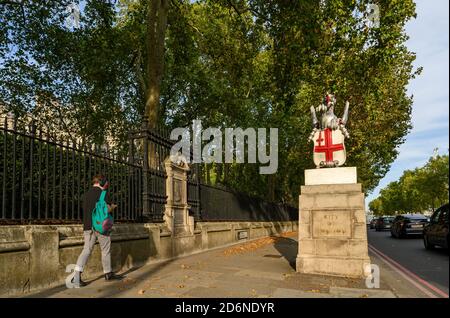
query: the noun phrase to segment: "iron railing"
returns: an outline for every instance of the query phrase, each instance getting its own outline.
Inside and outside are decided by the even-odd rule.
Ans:
[[[106,148],[88,144],[78,144],[65,138],[52,135],[46,130],[37,129],[32,121],[28,126],[18,122],[17,119],[5,118],[0,126],[0,185],[1,189],[0,210],[0,222],[5,223],[23,223],[80,222],[82,218],[82,195],[91,185],[91,180],[94,175],[100,173],[106,175],[111,184],[109,190],[112,200],[118,204],[118,208],[114,210],[114,218],[120,222],[131,222],[142,221],[146,219],[143,208],[144,203],[142,194],[144,186],[143,181],[148,180],[149,197],[153,220],[162,220],[165,201],[165,174],[160,171],[149,169],[145,172],[140,165],[134,163],[124,155]]]
[[[114,151],[114,147],[103,147],[75,141],[50,133],[48,129],[38,129],[32,121],[27,124],[19,123],[15,118],[5,118],[0,125],[0,223],[79,223],[82,219],[82,196],[89,189],[92,176],[99,173],[106,175],[110,183],[110,196],[119,207],[113,212],[116,222],[162,222],[166,200],[166,177],[164,161],[170,154],[170,149],[175,141],[170,140],[168,131],[160,129],[149,129],[145,121],[141,130],[129,133],[128,150]],[[201,184],[201,164],[192,164],[188,180],[188,203],[191,207],[190,213],[198,221],[285,221],[298,219],[298,210],[292,206],[267,202],[238,192]]]
[[[161,178],[166,176],[164,162],[170,155],[170,151],[176,141],[170,139],[170,133],[167,129],[159,127],[153,128],[149,128],[148,121],[144,118],[141,129],[130,133],[129,139],[130,141],[130,157],[133,164],[137,163],[143,167],[143,171],[154,171],[150,174],[144,174],[143,198],[144,202],[143,210],[144,215],[149,215],[151,220],[158,222],[162,221],[162,214],[154,211],[155,202],[165,203],[165,195],[163,199],[157,190],[151,187],[145,185],[155,183],[155,178]],[[200,207],[200,164],[190,164],[190,171],[188,177],[188,203],[190,206],[190,213],[196,221],[201,220]],[[156,188],[160,182],[156,180]]]
[[[201,184],[201,215],[203,221],[252,221],[256,222],[271,221],[293,221],[298,220],[298,209],[292,205],[279,203],[269,202],[257,197],[253,197],[239,192]]]

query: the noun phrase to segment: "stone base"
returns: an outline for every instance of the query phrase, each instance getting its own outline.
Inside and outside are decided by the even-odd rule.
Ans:
[[[368,254],[367,232],[364,199],[364,195],[361,190],[361,184],[333,184],[311,185],[302,186],[301,191],[299,209],[299,249],[296,264],[296,272],[358,278],[368,276],[370,272],[370,261]],[[321,174],[328,175],[332,169],[316,169],[316,174]]]
[[[314,256],[312,257],[297,257],[296,264],[297,272],[308,274],[316,274],[352,278],[363,278],[370,275],[370,259],[348,259],[344,258],[322,257]]]
[[[194,251],[196,250],[195,243],[195,236],[193,235],[187,235],[183,236],[177,236],[172,237],[172,244],[173,252],[172,250],[173,255],[181,256],[190,254]]]

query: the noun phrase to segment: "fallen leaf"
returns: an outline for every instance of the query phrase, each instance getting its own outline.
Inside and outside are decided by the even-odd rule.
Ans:
[[[314,289],[312,290],[308,291],[310,292],[315,293],[320,293],[320,290]]]
[[[176,287],[180,288],[184,288],[186,286],[182,285],[179,285]]]
[[[141,295],[145,293],[145,290],[142,289],[138,291],[138,295],[139,294]]]

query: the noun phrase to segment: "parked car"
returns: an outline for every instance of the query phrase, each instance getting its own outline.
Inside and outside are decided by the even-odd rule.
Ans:
[[[393,221],[392,225],[390,230],[393,237],[400,238],[404,237],[408,235],[422,235],[424,227],[428,222],[428,218],[421,214],[404,214],[400,215],[397,215]]]
[[[375,227],[376,221],[377,223],[378,218],[374,218],[370,221],[369,225],[369,229],[374,229]]]
[[[385,216],[378,218],[375,225],[375,229],[376,231],[389,230],[391,227],[392,222],[394,218],[393,216]]]
[[[449,204],[447,203],[441,207],[436,210],[431,217],[429,223],[425,227],[423,232],[423,236],[424,244],[426,249],[433,249],[437,245],[448,249],[449,243]]]

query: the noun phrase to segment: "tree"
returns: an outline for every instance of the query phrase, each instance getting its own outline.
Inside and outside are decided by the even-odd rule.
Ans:
[[[334,92],[338,99],[337,113],[341,112],[346,98],[351,102],[349,128],[351,139],[347,140],[348,164],[357,166],[359,179],[367,194],[377,185],[397,156],[397,148],[409,131],[412,99],[406,92],[406,85],[420,72],[411,66],[416,55],[406,49],[405,23],[416,15],[414,1],[376,1],[381,9],[380,28],[368,28],[364,22],[368,0],[293,1],[233,0],[155,0],[85,1],[79,30],[64,26],[65,9],[69,1],[24,1],[22,5],[0,0],[1,11],[0,26],[0,103],[20,115],[37,108],[36,104],[45,105],[69,123],[65,129],[90,141],[103,142],[105,128],[114,131],[119,142],[126,146],[126,132],[140,125],[144,116],[148,116],[150,126],[186,127],[195,119],[201,119],[205,127],[279,127],[279,166],[277,175],[259,176],[257,165],[229,164],[206,165],[205,174],[213,182],[277,201],[297,202],[304,169],[312,167],[312,145],[306,141],[311,128],[309,108],[318,104],[326,91]],[[44,118],[47,111],[40,111],[38,118]],[[155,151],[150,149],[150,160]]]
[[[444,156],[437,156],[430,159],[423,167],[405,171],[398,181],[392,182],[380,191],[380,196],[369,203],[369,208],[377,215],[418,212],[429,211],[433,211],[440,206],[448,202],[449,185],[448,183],[449,171],[448,162],[449,158],[447,154]]]
[[[420,194],[423,204],[422,209],[434,210],[448,201],[449,189],[449,159],[448,154],[444,156],[437,156],[433,158],[430,158],[426,165],[422,168],[416,170],[417,178],[417,190]]]
[[[380,198],[379,198],[372,200],[369,204],[369,208],[372,212],[374,216],[382,216],[383,214],[382,202]]]
[[[85,143],[103,144],[108,131],[113,131],[116,144],[125,143],[127,128],[137,121],[138,106],[136,100],[135,77],[128,67],[131,56],[128,51],[126,34],[114,27],[115,13],[112,2],[97,0],[88,1],[82,16],[80,28],[69,27],[64,23],[67,17],[66,6],[73,1],[26,1],[18,2],[0,1],[0,27],[2,36],[0,40],[0,104],[18,117],[32,114],[40,128],[48,128],[51,132],[64,131],[73,137],[78,136]]]

